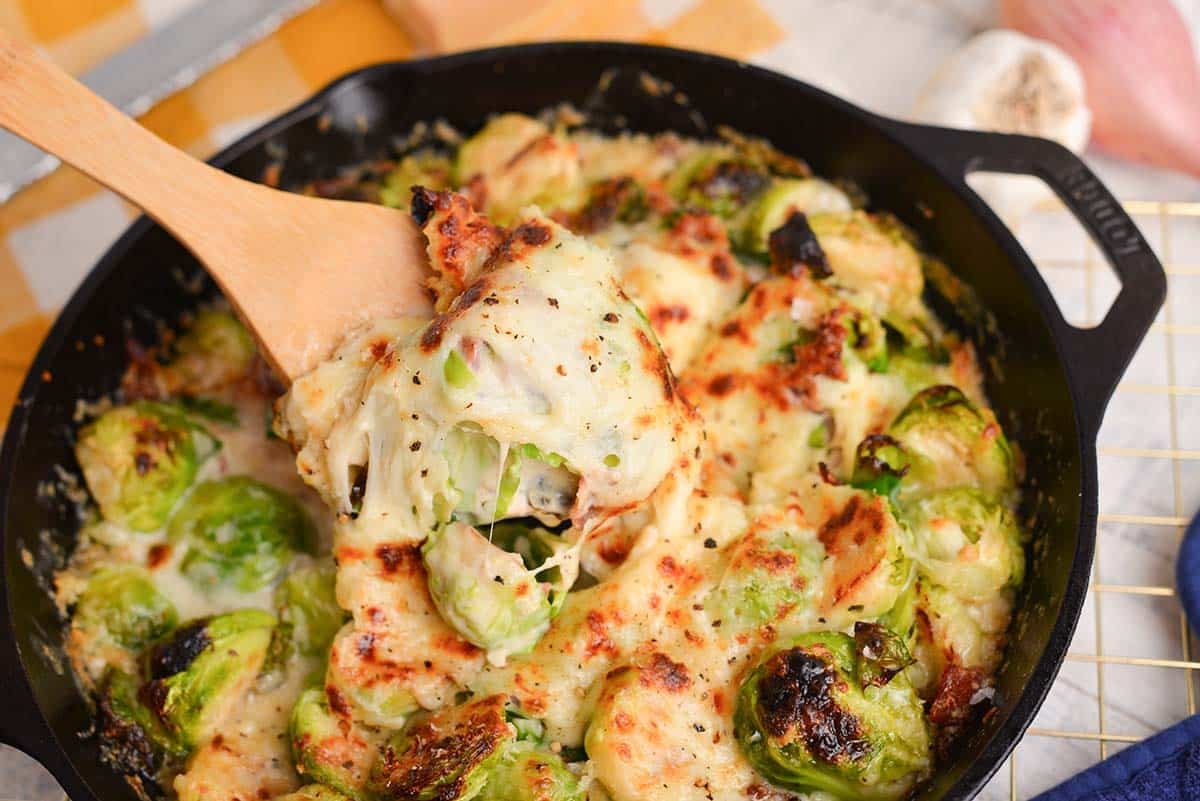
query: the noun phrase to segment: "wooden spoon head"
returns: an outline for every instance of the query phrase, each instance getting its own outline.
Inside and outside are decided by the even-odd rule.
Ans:
[[[370,204],[316,199],[260,187],[254,207],[233,223],[246,229],[233,236],[226,234],[207,243],[189,235],[189,244],[209,269],[258,340],[265,355],[281,377],[289,381],[307,372],[327,357],[349,332],[374,318],[433,314],[425,282],[428,270],[423,236],[408,213]]]

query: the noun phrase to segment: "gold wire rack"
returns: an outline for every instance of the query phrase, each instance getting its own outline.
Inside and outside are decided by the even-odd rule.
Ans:
[[[1190,223],[1200,229],[1200,203],[1165,201],[1129,201],[1122,203],[1150,239],[1157,237],[1156,249],[1168,275],[1168,300],[1148,336],[1165,339],[1165,384],[1124,381],[1117,386],[1114,403],[1123,395],[1167,396],[1169,448],[1149,448],[1108,445],[1102,430],[1097,449],[1098,457],[1125,457],[1142,460],[1169,460],[1171,481],[1162,491],[1171,493],[1168,505],[1173,514],[1142,514],[1108,511],[1103,480],[1096,546],[1090,589],[1090,610],[1086,605],[1076,638],[1067,656],[1067,664],[1095,665],[1096,728],[1063,729],[1031,727],[1007,763],[980,798],[1024,800],[1047,787],[1029,787],[1021,768],[1025,749],[1036,748],[1042,765],[1055,758],[1056,750],[1073,741],[1097,744],[1100,760],[1126,745],[1144,739],[1147,734],[1121,730],[1110,725],[1108,704],[1114,685],[1106,686],[1106,667],[1127,666],[1138,669],[1138,681],[1149,683],[1165,681],[1156,671],[1183,671],[1186,698],[1175,718],[1180,720],[1197,712],[1196,678],[1200,663],[1194,656],[1195,644],[1173,585],[1125,583],[1121,578],[1126,566],[1106,563],[1103,531],[1106,525],[1134,525],[1154,530],[1170,540],[1170,564],[1193,511],[1185,507],[1184,464],[1200,460],[1200,451],[1180,448],[1180,431],[1200,429],[1200,413],[1187,420],[1180,400],[1200,394],[1200,385],[1184,384],[1178,381],[1178,359],[1200,359],[1200,338],[1192,342],[1180,341],[1200,333],[1200,325],[1178,324],[1171,291],[1182,276],[1200,276],[1200,251],[1194,264],[1176,260],[1172,241],[1178,225]],[[1130,639],[1105,629],[1104,606],[1114,595],[1161,599],[1178,618],[1178,648],[1181,659],[1165,659],[1136,652],[1138,647],[1124,648]],[[1107,306],[1100,307],[1098,285],[1107,266],[1086,236],[1079,258],[1039,258],[1031,251],[1034,260],[1050,284],[1056,270],[1082,270],[1084,282],[1084,315],[1076,323],[1085,326],[1097,324]],[[1062,781],[1079,769],[1068,760],[1064,760]],[[1075,644],[1094,636],[1094,648],[1090,653]],[[1066,213],[1056,202],[1038,209]],[[1013,230],[1024,243],[1022,224],[1016,224]],[[1007,795],[1000,790],[1007,783]]]

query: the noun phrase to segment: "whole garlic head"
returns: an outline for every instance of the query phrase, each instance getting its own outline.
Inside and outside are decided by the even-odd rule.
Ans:
[[[1074,152],[1081,152],[1088,142],[1092,115],[1086,104],[1083,76],[1075,62],[1055,45],[1010,30],[996,29],[975,36],[939,67],[918,97],[912,116],[915,121],[949,127],[1025,134],[1055,140]],[[1019,217],[1039,202],[1049,192],[1039,180],[1020,176],[973,176],[971,184],[1003,218]]]

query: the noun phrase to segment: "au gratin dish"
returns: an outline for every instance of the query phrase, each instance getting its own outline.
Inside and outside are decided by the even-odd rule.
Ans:
[[[89,521],[56,585],[72,664],[94,707],[103,757],[145,795],[192,799],[535,801],[694,799],[903,799],[934,772],[960,732],[987,712],[1024,563],[1025,530],[1015,517],[1021,460],[988,407],[973,347],[941,325],[924,299],[925,276],[949,274],[900,223],[853,188],[813,176],[804,162],[734,133],[710,142],[663,134],[601,135],[559,117],[502,114],[464,141],[450,141],[303,188],[311,193],[385,203],[411,212],[427,237],[434,318],[378,320],[350,334],[335,355],[283,392],[237,319],[217,305],[201,311],[151,347],[135,346],[117,399],[81,409],[76,448]]]

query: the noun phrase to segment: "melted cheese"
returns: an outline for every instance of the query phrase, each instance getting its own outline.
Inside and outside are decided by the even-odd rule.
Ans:
[[[335,639],[325,664],[293,656],[280,687],[246,693],[236,716],[192,756],[173,788],[184,801],[264,798],[297,788],[285,734],[290,708],[309,674],[324,668],[326,697],[347,731],[365,733],[338,743],[359,775],[368,772],[377,744],[418,710],[454,704],[464,693],[506,695],[523,713],[542,720],[551,743],[587,747],[589,761],[581,770],[589,799],[619,801],[784,797],[748,765],[734,737],[732,721],[740,679],[773,641],[809,631],[847,631],[911,597],[920,611],[912,681],[928,696],[948,662],[987,672],[999,664],[1012,605],[1011,589],[963,600],[923,577],[913,584],[913,542],[882,497],[830,483],[848,477],[859,441],[884,429],[915,392],[936,383],[953,383],[975,402],[986,401],[971,346],[953,345],[948,365],[896,359],[880,373],[856,347],[850,331],[855,314],[919,323],[941,336],[922,301],[921,256],[896,231],[862,211],[847,211],[844,196],[811,222],[834,275],[817,281],[808,272],[762,278],[762,268],[735,259],[723,219],[691,209],[663,221],[674,206],[666,187],[702,153],[730,156],[735,148],[703,145],[674,136],[567,134],[528,118],[506,114],[458,161],[469,195],[513,226],[501,229],[458,196],[441,196],[426,228],[438,316],[431,320],[378,320],[349,337],[333,359],[296,381],[277,409],[276,428],[296,450],[261,437],[262,401],[241,399],[243,428],[220,431],[226,446],[202,477],[248,473],[297,494],[320,521],[322,544],[337,560],[337,601],[352,617]],[[590,582],[571,591],[548,629],[526,654],[483,653],[444,619],[431,595],[421,544],[452,512],[486,535],[493,517],[526,515],[574,526],[575,545],[564,559],[579,560]],[[117,562],[145,564],[164,532],[137,535],[101,523],[93,526],[57,585],[64,610],[95,566]],[[584,238],[563,228],[595,182],[623,177],[637,180],[658,217],[609,223]],[[178,606],[181,620],[249,605],[272,609],[271,589],[251,595],[199,591],[178,571],[179,554],[169,554],[153,571],[154,581]],[[134,668],[132,656],[75,633],[70,648],[78,673],[97,680],[109,666]],[[513,479],[505,469],[529,445],[541,457],[523,456]],[[474,462],[454,455],[467,440]],[[546,203],[550,217],[526,203]]]

